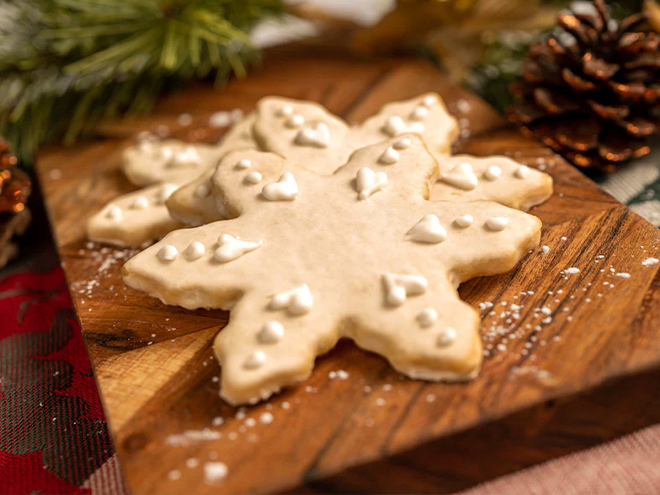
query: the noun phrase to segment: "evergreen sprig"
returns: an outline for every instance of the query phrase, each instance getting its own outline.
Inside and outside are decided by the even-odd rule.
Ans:
[[[29,160],[41,144],[61,137],[65,143],[72,143],[83,133],[90,131],[98,120],[124,113],[133,114],[148,111],[162,92],[179,86],[191,78],[215,77],[216,83],[221,84],[232,73],[243,77],[248,65],[258,60],[258,51],[251,45],[247,32],[258,20],[281,13],[281,0],[6,0],[0,3],[0,133],[8,139],[19,156]]]

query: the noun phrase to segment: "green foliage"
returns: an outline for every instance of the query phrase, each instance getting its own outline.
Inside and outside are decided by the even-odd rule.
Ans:
[[[281,0],[5,0],[0,2],[0,132],[9,140],[20,157],[30,159],[41,144],[59,138],[70,144],[83,133],[88,132],[99,119],[124,113],[133,114],[148,111],[162,92],[179,86],[191,78],[213,77],[219,85],[232,73],[243,77],[248,65],[258,61],[258,51],[251,45],[247,32],[260,19],[281,13]]]

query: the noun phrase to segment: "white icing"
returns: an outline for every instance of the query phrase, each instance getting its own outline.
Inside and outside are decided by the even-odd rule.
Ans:
[[[274,321],[269,321],[264,324],[257,336],[259,343],[266,344],[274,344],[278,342],[283,338],[284,334],[284,329],[281,323]]]
[[[565,270],[565,273],[570,275],[574,275],[579,273],[580,271],[580,269],[576,267],[570,267]]]
[[[383,164],[387,164],[388,165],[396,163],[399,161],[399,153],[391,146],[385,150],[379,158],[379,162]]]
[[[157,255],[161,260],[166,261],[171,261],[175,259],[178,255],[178,251],[175,246],[170,245],[166,245],[159,250]]]
[[[315,126],[311,126],[301,129],[296,136],[294,142],[299,145],[308,146],[312,146],[320,148],[327,148],[330,143],[330,130],[327,124],[323,122],[318,122]]]
[[[528,178],[531,172],[531,171],[528,167],[524,165],[520,165],[516,170],[514,173],[515,178],[523,179]]]
[[[286,308],[291,315],[298,316],[308,313],[313,308],[313,297],[309,288],[306,284],[294,289],[276,294],[271,300],[269,309],[278,310]]]
[[[412,111],[410,115],[410,119],[416,121],[420,121],[424,119],[428,116],[429,112],[428,108],[424,106],[418,106]]]
[[[454,222],[457,227],[462,228],[466,228],[472,225],[473,221],[473,217],[469,214],[465,214],[455,218]]]
[[[238,170],[244,170],[251,167],[252,164],[250,160],[246,159],[241,159],[236,163],[235,168]]]
[[[447,233],[444,227],[440,223],[439,219],[436,215],[430,214],[425,216],[410,229],[407,234],[414,241],[435,244],[442,242],[447,238]]]
[[[405,131],[406,126],[402,118],[398,116],[391,116],[386,122],[382,129],[386,134],[392,137],[399,135]]]
[[[466,190],[474,190],[478,185],[478,180],[475,174],[474,174],[472,166],[465,161],[454,166],[450,172],[441,177],[441,180],[446,183],[455,187]]]
[[[401,150],[409,148],[412,144],[410,139],[406,138],[403,138],[393,144],[394,149]]]
[[[266,359],[266,355],[263,351],[257,350],[248,355],[243,364],[244,369],[256,369],[260,367],[265,363]]]
[[[420,295],[426,292],[428,286],[428,282],[424,277],[411,275],[402,275],[386,273],[383,276],[383,281],[386,293],[386,300],[388,304],[393,307],[397,307],[403,304],[406,300],[408,296]]]
[[[355,184],[359,200],[365,200],[375,193],[382,190],[388,182],[386,173],[382,172],[375,173],[373,170],[367,167],[362,167],[356,174]]]
[[[457,334],[456,330],[450,327],[447,327],[439,334],[435,344],[439,347],[446,347],[452,344],[457,339]]]
[[[495,231],[501,231],[505,229],[510,222],[509,218],[503,217],[491,217],[486,220],[486,225],[490,230]]]
[[[277,111],[277,115],[281,117],[283,117],[290,116],[293,112],[293,107],[288,104],[283,105],[285,106],[280,107]]]
[[[291,116],[285,123],[285,125],[289,128],[297,128],[303,125],[305,121],[304,117],[299,114],[298,114]]]
[[[159,200],[161,204],[165,203],[170,196],[177,190],[179,186],[172,184],[167,184],[167,183],[162,185],[159,194]]]
[[[186,259],[190,261],[194,261],[200,258],[204,255],[205,251],[205,246],[200,242],[194,241],[184,250],[183,254]]]
[[[414,122],[410,127],[410,132],[418,133],[419,134],[423,134],[425,130],[425,125],[420,122]]]
[[[292,201],[296,199],[299,193],[297,183],[294,177],[291,173],[286,172],[282,174],[277,182],[265,185],[262,190],[262,194],[268,201]]]
[[[487,170],[484,173],[484,177],[488,180],[493,181],[497,179],[501,176],[502,172],[501,168],[496,166],[489,166]]]
[[[201,164],[201,158],[195,147],[189,146],[184,149],[175,152],[168,164],[168,167],[184,167],[197,166]]]
[[[422,101],[422,105],[428,108],[434,105],[437,101],[436,97],[434,96],[428,95],[430,96],[426,96]]]
[[[134,199],[130,206],[131,209],[143,210],[148,208],[149,206],[149,202],[147,198],[143,196],[140,196]]]
[[[195,197],[200,199],[204,198],[208,196],[210,192],[210,188],[208,184],[203,183],[203,184],[198,185],[194,193]]]
[[[660,259],[659,261],[658,259],[653,257],[649,257],[642,261],[642,266],[652,266],[659,263]]]
[[[123,218],[122,209],[117,206],[111,206],[106,212],[105,217],[114,222],[118,222],[122,220]]]
[[[259,172],[253,171],[248,173],[245,177],[245,181],[251,184],[257,184],[262,180],[262,176]]]
[[[434,325],[438,318],[437,312],[431,308],[426,308],[416,315],[416,319],[420,327],[425,328],[432,327],[430,326]]]
[[[257,249],[263,245],[263,241],[254,242],[237,239],[228,234],[222,234],[218,240],[218,247],[214,253],[214,258],[221,263],[232,261],[244,255]]]

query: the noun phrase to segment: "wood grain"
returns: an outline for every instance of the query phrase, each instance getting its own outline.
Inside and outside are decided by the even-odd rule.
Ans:
[[[53,147],[41,153],[37,166],[61,257],[68,278],[123,470],[133,494],[273,492],[295,491],[449,492],[619,435],[658,420],[653,390],[660,361],[660,277],[657,266],[643,267],[640,261],[660,251],[659,232],[540,144],[523,138],[478,98],[444,79],[438,71],[422,62],[394,60],[361,61],[343,58],[273,55],[261,71],[218,92],[201,84],[164,100],[150,116],[103,124],[96,140],[71,148]],[[119,170],[121,151],[139,131],[167,124],[177,137],[214,141],[222,131],[205,126],[211,112],[239,107],[249,112],[261,96],[275,94],[318,101],[351,122],[373,114],[384,103],[438,90],[455,113],[458,98],[470,102],[471,111],[457,116],[469,122],[470,137],[458,143],[455,150],[480,155],[507,153],[534,167],[545,166],[555,181],[555,193],[549,201],[531,211],[545,222],[542,241],[550,252],[531,251],[514,271],[500,276],[474,280],[461,286],[461,296],[476,307],[486,301],[496,306],[482,311],[484,344],[489,351],[478,379],[462,385],[432,384],[400,378],[379,356],[364,352],[347,341],[319,360],[310,381],[246,412],[253,419],[269,409],[274,415],[273,424],[247,427],[217,395],[219,369],[210,352],[212,338],[228,319],[223,311],[190,311],[166,306],[121,284],[120,265],[134,252],[85,246],[84,222],[109,199],[132,189]],[[219,484],[205,484],[201,465],[215,457],[228,465],[231,474]],[[218,439],[171,446],[172,435],[205,428],[223,435]],[[195,117],[192,127],[179,127],[175,118],[184,111]],[[513,303],[521,307],[518,321],[502,315]],[[330,370],[347,370],[349,380],[328,380]],[[580,274],[564,277],[561,270],[579,266]],[[198,468],[185,467],[190,457],[200,460]],[[630,278],[616,277],[609,269],[630,274]],[[173,469],[181,473],[178,480],[167,479]],[[217,416],[225,418],[222,426],[211,426]],[[52,179],[55,168],[62,172],[59,180]]]

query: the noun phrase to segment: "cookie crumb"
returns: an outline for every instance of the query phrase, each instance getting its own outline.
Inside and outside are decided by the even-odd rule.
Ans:
[[[620,273],[616,273],[615,276],[626,279],[630,278],[630,274],[625,272],[618,272]]]
[[[340,380],[344,380],[348,379],[349,375],[349,373],[345,371],[340,369],[341,370],[334,371],[330,371],[328,375],[329,379],[332,380],[336,379]]]
[[[213,418],[212,423],[213,426],[221,426],[224,422],[224,418],[218,416],[218,417]]]
[[[436,396],[433,394],[428,394],[425,399],[427,403],[432,403],[436,400]]]
[[[186,460],[186,466],[189,468],[194,468],[198,466],[199,465],[199,461],[195,458],[190,458]]]
[[[545,245],[544,244],[541,248],[541,252],[544,254],[547,254],[550,250],[549,246]]]
[[[210,484],[214,483],[223,479],[227,476],[228,472],[228,468],[224,463],[220,462],[207,462],[204,466],[204,479],[206,484]]]
[[[570,267],[563,271],[567,274],[571,275],[578,274],[580,271],[580,269],[576,267]]]
[[[649,257],[642,261],[642,266],[652,266],[659,263],[660,259],[659,261],[658,259],[653,257]]]
[[[274,418],[273,414],[269,412],[265,412],[260,415],[260,422],[263,424],[270,424],[273,422]]]
[[[168,472],[168,476],[167,474],[169,480],[177,480],[181,477],[181,473],[177,470],[172,470]]]
[[[385,406],[386,402],[385,399],[381,398],[377,398],[375,402],[377,406],[381,407]]]
[[[286,409],[285,410],[290,408],[290,406],[289,402],[285,401],[281,404],[282,409]]]

